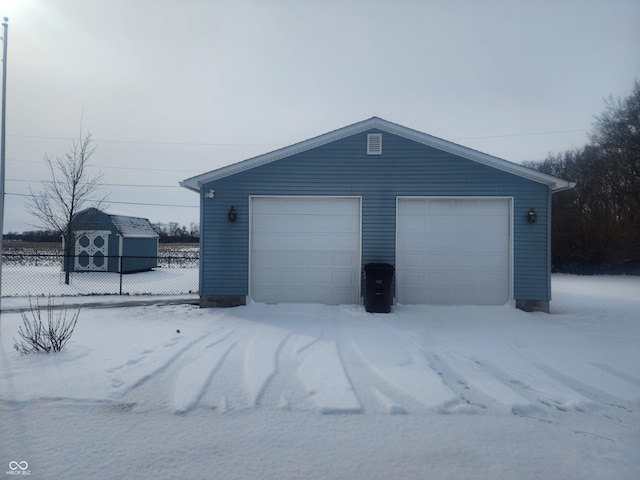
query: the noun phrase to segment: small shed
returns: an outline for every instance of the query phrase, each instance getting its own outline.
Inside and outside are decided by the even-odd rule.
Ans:
[[[286,303],[361,304],[365,279],[363,270],[368,263],[385,263],[395,267],[392,292],[398,304],[491,305],[509,304],[527,310],[548,310],[551,297],[550,278],[551,194],[573,187],[574,183],[375,117],[269,153],[184,180],[181,185],[200,194],[201,222],[200,306],[226,306],[246,304],[248,300],[266,303]]]
[[[128,273],[147,271],[157,267],[158,243],[159,236],[154,230],[149,220],[145,218],[111,214],[99,210],[95,208],[88,208],[77,213],[72,219],[73,243],[69,265],[69,271],[98,271]],[[66,269],[67,262],[63,262],[63,269]]]

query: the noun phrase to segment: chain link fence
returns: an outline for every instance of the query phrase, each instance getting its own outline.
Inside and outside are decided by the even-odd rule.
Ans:
[[[80,258],[72,257],[67,259],[58,251],[46,248],[28,247],[3,247],[2,265],[2,297],[47,296],[101,295],[154,295],[197,294],[199,286],[199,251],[197,245],[159,248],[158,257],[124,256],[117,257],[117,262],[109,262],[109,257],[103,257],[104,266],[92,264],[90,270],[70,271],[67,278],[64,265],[71,265],[70,270],[74,270],[76,265],[82,269],[87,267]],[[110,264],[118,265],[117,271],[100,271],[95,268],[104,268]],[[148,269],[149,264],[154,265],[153,269]]]

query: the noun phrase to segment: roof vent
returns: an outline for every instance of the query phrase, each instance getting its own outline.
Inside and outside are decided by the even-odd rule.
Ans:
[[[367,155],[382,155],[382,133],[376,133],[374,134],[367,134]]]

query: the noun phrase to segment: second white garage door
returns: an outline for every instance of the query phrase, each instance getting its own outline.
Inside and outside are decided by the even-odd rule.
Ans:
[[[402,304],[489,305],[505,304],[510,299],[510,222],[511,200],[507,198],[399,198],[397,214],[397,301]]]
[[[254,301],[266,303],[299,303],[356,304],[359,300],[360,272],[360,199],[349,197],[252,197],[251,205],[250,295]]]

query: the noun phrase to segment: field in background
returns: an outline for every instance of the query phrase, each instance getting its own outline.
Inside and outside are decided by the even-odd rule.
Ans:
[[[13,242],[5,241],[3,244],[3,265],[10,264],[33,265],[46,265],[59,264],[59,257],[62,252],[62,247],[60,242]],[[159,264],[170,262],[178,257],[183,257],[184,260],[199,256],[199,245],[196,243],[160,243],[159,246],[158,256]]]

